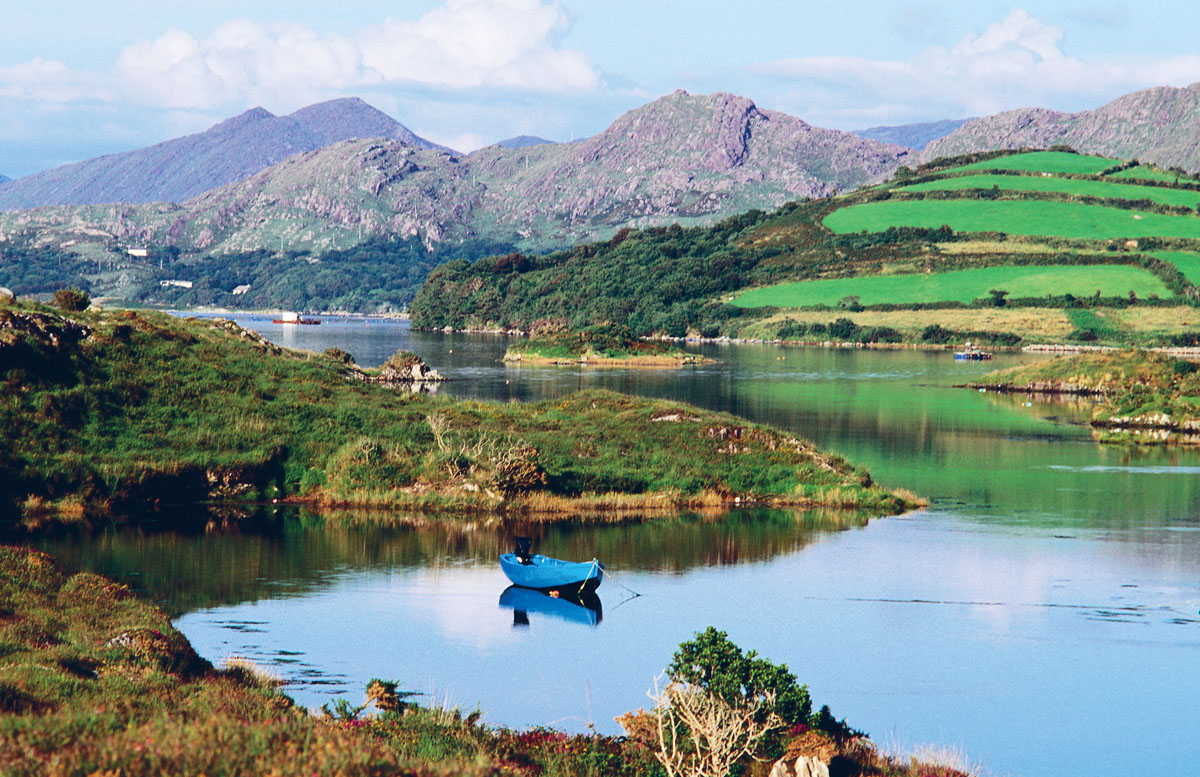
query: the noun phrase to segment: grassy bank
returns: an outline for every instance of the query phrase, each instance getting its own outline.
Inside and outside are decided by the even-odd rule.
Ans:
[[[987,375],[971,386],[992,390],[1038,394],[1066,394],[1095,396],[1097,400],[1091,425],[1105,431],[1104,441],[1130,441],[1148,443],[1175,442],[1200,443],[1200,371],[1195,363],[1174,359],[1164,355],[1139,351],[1129,351],[1056,358]]]
[[[316,714],[295,706],[272,679],[247,661],[232,659],[221,669],[198,656],[161,610],[137,598],[125,587],[90,573],[70,574],[45,553],[0,545],[0,773],[14,777],[194,775],[388,777],[539,775],[570,777],[664,775],[654,714],[674,720],[672,708],[633,712],[621,718],[630,736],[578,735],[542,728],[519,731],[482,724],[480,712],[419,706],[395,682],[372,680],[362,706],[340,698]],[[766,690],[776,700],[771,727],[751,744],[754,758],[818,756],[847,775],[968,777],[957,767],[881,755],[866,737],[833,718],[827,707],[814,713],[807,691],[787,669],[746,654],[711,629],[681,646],[667,675],[680,689],[695,670],[723,676],[744,668],[751,670],[744,695],[692,681],[693,695],[726,710],[742,710]],[[750,757],[743,757],[738,768],[753,767]],[[714,733],[740,737],[734,729]]]
[[[428,397],[377,383],[340,352],[318,354],[283,350],[225,320],[178,320],[162,314],[94,311],[66,315],[41,306],[0,306],[0,435],[0,498],[10,510],[28,515],[48,512],[77,517],[143,511],[164,504],[215,500],[291,499],[329,505],[420,508],[468,512],[492,509],[559,516],[582,509],[603,513],[751,503],[842,506],[888,513],[906,509],[912,502],[873,486],[866,473],[785,433],[677,403],[639,399],[608,392],[584,392],[536,404],[503,404]]]

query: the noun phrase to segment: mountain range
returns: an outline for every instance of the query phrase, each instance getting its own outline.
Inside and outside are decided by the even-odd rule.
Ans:
[[[484,148],[469,156],[382,137],[342,141],[296,155],[241,180],[206,191],[180,204],[169,203],[61,206],[0,214],[0,239],[21,235],[36,240],[117,241],[124,245],[173,246],[185,252],[234,252],[276,247],[316,251],[344,248],[372,238],[420,238],[429,248],[444,240],[485,239],[540,250],[606,237],[622,227],[674,222],[703,223],[754,208],[774,208],[790,200],[822,196],[877,181],[914,155],[911,150],[812,126],[787,114],[761,109],[748,99],[729,94],[693,95],[679,91],[626,113],[601,134],[579,142]],[[366,105],[336,100],[297,113],[303,116],[326,115],[327,139],[356,124],[343,113]]]
[[[0,211],[44,206],[117,202],[144,203],[160,201],[181,202],[209,190],[235,182],[299,153],[316,150],[341,140],[364,137],[382,137],[395,139],[419,148],[442,148],[416,135],[390,117],[357,98],[345,98],[312,105],[285,116],[277,116],[261,108],[252,109],[201,132],[129,152],[111,154],[21,177],[0,185]]]
[[[3,274],[18,286],[32,277],[20,262],[41,261],[37,290],[77,279],[115,297],[137,287],[140,300],[163,279],[183,277],[184,267],[163,263],[182,261],[218,295],[249,282],[224,280],[253,251],[279,258],[308,255],[311,261],[260,265],[252,285],[261,290],[269,278],[300,288],[313,273],[333,273],[333,264],[316,261],[334,251],[347,268],[365,253],[374,257],[366,276],[401,278],[387,304],[402,304],[431,266],[443,261],[517,249],[537,253],[607,239],[623,227],[708,224],[755,209],[770,210],[790,201],[821,197],[881,181],[902,165],[913,166],[932,157],[996,148],[1071,145],[1080,150],[1198,170],[1200,160],[1200,84],[1185,89],[1159,88],[1133,93],[1093,111],[1071,114],[1031,108],[968,121],[918,152],[910,144],[950,128],[947,122],[873,129],[874,134],[903,142],[894,144],[818,127],[729,93],[695,95],[679,90],[626,113],[599,135],[566,144],[523,135],[464,155],[427,142],[359,99],[334,100],[280,118],[256,108],[202,133],[133,152],[94,159],[0,184],[0,201],[24,193],[93,199],[124,192],[124,202],[58,205],[0,212]],[[340,289],[358,283],[343,275],[333,285]],[[265,296],[254,304],[275,304]]]
[[[1200,171],[1200,82],[1184,88],[1158,87],[1127,94],[1097,109],[1075,113],[1064,113],[1041,108],[1023,108],[969,121],[951,133],[930,143],[922,153],[924,159],[995,149],[1016,148],[1045,148],[1058,144],[1069,145],[1079,151],[1126,159],[1137,159],[1164,167],[1178,167],[1190,172]]]

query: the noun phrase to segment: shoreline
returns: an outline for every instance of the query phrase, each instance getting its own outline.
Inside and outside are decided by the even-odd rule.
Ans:
[[[712,345],[777,345],[822,348],[873,350],[900,350],[953,351],[963,348],[962,344],[911,343],[905,342],[893,343],[825,340],[794,340],[759,338],[704,337],[698,336],[675,337],[660,335],[639,338],[648,342],[665,342]],[[1131,349],[1137,346],[1071,344],[1067,343],[1034,343],[1021,346],[979,346],[980,350],[998,353],[1074,353],[1117,352]],[[518,329],[490,328],[429,328],[413,327],[412,331],[454,334],[480,334],[510,337],[529,337],[527,331]],[[1200,347],[1155,346],[1140,349],[1189,360],[1200,361]]]
[[[719,514],[742,508],[813,509],[868,511],[877,517],[900,515],[927,507],[928,500],[900,490],[879,490],[882,503],[864,506],[859,498],[864,492],[848,486],[827,486],[817,488],[817,495],[727,495],[709,491],[692,495],[675,492],[656,492],[641,494],[622,492],[592,493],[572,497],[546,493],[536,493],[508,498],[490,491],[481,492],[465,491],[448,495],[442,492],[410,493],[410,499],[338,499],[325,494],[295,495],[279,499],[277,503],[318,509],[347,510],[423,511],[457,517],[465,516],[518,517],[546,524],[563,524],[589,518],[602,518],[614,523],[638,521],[648,514],[656,516],[683,511],[698,511]]]
[[[713,359],[691,354],[671,355],[655,355],[620,357],[588,356],[584,355],[577,357],[557,357],[518,353],[505,355],[501,362],[508,364],[538,366],[578,366],[604,368],[608,367],[675,368],[687,366],[696,366],[715,363]]]

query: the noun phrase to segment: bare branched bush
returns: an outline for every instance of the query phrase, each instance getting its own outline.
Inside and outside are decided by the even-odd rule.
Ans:
[[[783,721],[771,711],[775,704],[774,693],[765,693],[744,706],[735,706],[700,687],[686,683],[671,682],[660,690],[656,684],[655,690],[647,695],[656,703],[652,712],[657,726],[658,746],[655,754],[666,770],[669,777],[725,777],[736,763],[745,758],[755,758],[759,744],[770,732],[783,726]]]

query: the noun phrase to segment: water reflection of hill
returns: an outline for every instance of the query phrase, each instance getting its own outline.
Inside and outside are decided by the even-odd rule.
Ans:
[[[120,580],[160,602],[175,614],[211,606],[297,595],[325,586],[340,576],[370,570],[434,569],[473,564],[492,565],[501,552],[509,550],[514,534],[533,535],[538,552],[564,558],[601,558],[617,575],[622,571],[685,571],[691,568],[764,561],[802,548],[826,533],[866,525],[868,518],[854,514],[787,510],[742,510],[715,516],[684,514],[636,524],[608,524],[568,527],[502,521],[398,517],[389,520],[378,515],[350,512],[315,513],[307,510],[289,509],[236,520],[214,516],[198,522],[193,532],[158,532],[146,527],[113,528],[87,535],[72,533],[39,539],[35,544],[73,568],[89,570]]]

